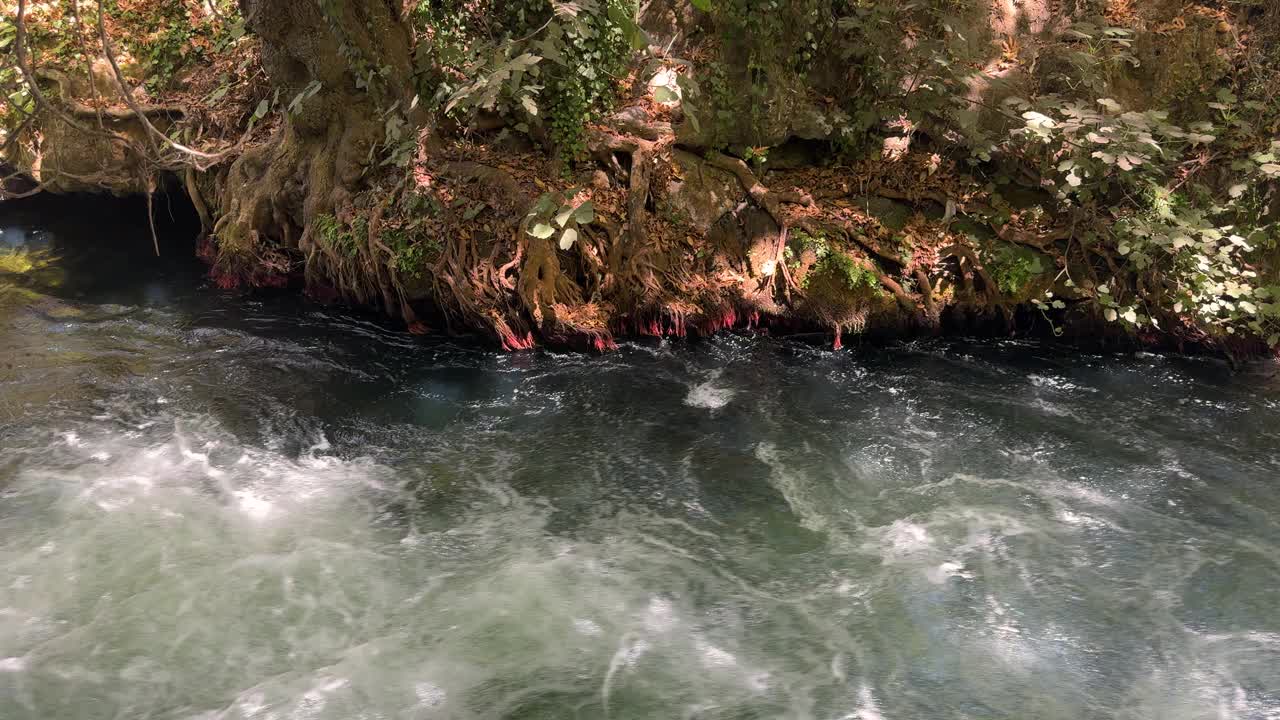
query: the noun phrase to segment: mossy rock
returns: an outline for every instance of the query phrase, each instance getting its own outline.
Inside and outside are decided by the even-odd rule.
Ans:
[[[868,263],[840,249],[828,249],[805,269],[799,280],[804,296],[800,312],[823,324],[857,333],[863,330],[870,314],[885,302],[886,295],[880,285],[878,275],[870,268]]]

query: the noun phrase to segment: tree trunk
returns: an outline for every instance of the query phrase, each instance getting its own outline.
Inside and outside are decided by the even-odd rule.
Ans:
[[[285,120],[265,144],[247,149],[221,180],[221,212],[214,231],[216,268],[223,277],[263,283],[263,267],[280,270],[285,258],[299,252],[305,256],[315,251],[309,230],[319,216],[343,211],[360,188],[385,136],[385,118],[394,112],[418,127],[427,120],[413,109],[412,32],[391,0],[239,0],[247,27],[262,38],[262,62]],[[284,110],[298,97],[315,88],[319,88],[289,112]]]

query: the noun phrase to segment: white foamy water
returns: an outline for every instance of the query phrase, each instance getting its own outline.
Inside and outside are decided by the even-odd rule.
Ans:
[[[692,343],[641,344],[602,358],[486,351],[423,339],[287,300],[191,292],[204,271],[171,286],[128,274],[150,251],[150,233],[140,228],[141,252],[124,257],[117,288],[65,279],[82,303],[54,321],[35,311],[0,317],[0,487],[0,720],[313,720],[767,718],[803,720],[1280,720],[1280,553],[1277,388],[1258,375],[1234,376],[1213,363],[1167,358],[1081,359],[1029,345],[920,343],[904,348],[837,353],[735,336]],[[92,279],[115,278],[94,261]]]
[[[709,374],[709,379],[702,383],[693,386],[689,391],[685,399],[685,404],[694,407],[716,410],[723,408],[731,402],[736,394],[735,390],[718,383],[722,373],[714,371]]]

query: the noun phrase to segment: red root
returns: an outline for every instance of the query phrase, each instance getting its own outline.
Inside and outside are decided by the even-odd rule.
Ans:
[[[727,307],[718,315],[711,315],[703,322],[699,324],[698,329],[699,334],[704,335],[712,335],[722,330],[733,329],[737,324],[739,319],[736,310],[731,307]]]
[[[535,345],[534,338],[532,332],[528,332],[523,338],[519,337],[505,325],[498,329],[501,343],[503,350],[511,352],[534,349]]]
[[[590,346],[598,353],[603,353],[616,350],[618,346],[610,334],[603,332],[591,332]]]
[[[751,330],[761,328],[765,319],[757,309],[744,314],[729,304],[692,317],[679,309],[668,307],[661,307],[645,313],[643,317],[635,317],[620,324],[622,334],[652,337],[672,337],[685,338],[692,334],[704,337],[713,335],[721,331],[742,327]]]
[[[687,329],[684,314],[676,313],[672,319],[672,333],[674,336],[683,338],[687,336]]]

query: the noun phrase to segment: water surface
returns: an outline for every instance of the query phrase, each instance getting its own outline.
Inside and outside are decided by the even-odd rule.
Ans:
[[[373,321],[281,297],[246,297],[206,287],[176,228],[156,261],[140,213],[51,204],[0,207],[0,244],[35,249],[48,263],[14,278],[0,310],[0,719],[96,719],[728,718],[1268,720],[1280,719],[1280,384],[1269,365],[1234,375],[1216,361],[1144,355],[1095,356],[1012,342],[936,342],[832,352],[767,339],[729,336],[699,343],[632,343],[606,358],[546,353],[501,354],[463,343],[409,337]]]

